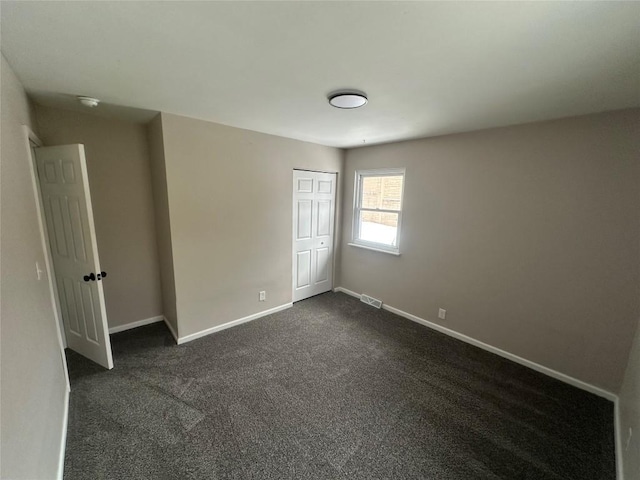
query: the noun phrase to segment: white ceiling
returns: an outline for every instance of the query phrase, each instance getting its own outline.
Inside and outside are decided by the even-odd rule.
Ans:
[[[606,2],[461,3],[453,2],[33,2],[1,2],[1,50],[30,94],[40,103],[76,108],[73,97],[80,94],[98,97],[108,105],[99,107],[108,114],[128,112],[140,119],[148,118],[150,111],[164,111],[332,146],[348,147],[464,131],[623,108],[640,106],[640,3]],[[370,102],[362,109],[347,111],[329,107],[326,97],[330,91],[348,87],[366,91]]]

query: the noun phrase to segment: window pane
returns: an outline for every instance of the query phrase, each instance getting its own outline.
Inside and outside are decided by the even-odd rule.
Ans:
[[[382,176],[378,177],[372,176],[364,176],[362,183],[362,202],[361,207],[365,208],[393,210],[401,210],[401,197],[403,176]]]
[[[394,213],[389,213],[362,211],[360,219],[360,239],[366,241],[379,243],[392,246],[397,246],[397,234],[398,214]]]

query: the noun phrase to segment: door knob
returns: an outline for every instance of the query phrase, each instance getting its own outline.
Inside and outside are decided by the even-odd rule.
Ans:
[[[96,277],[94,273],[92,271],[89,275],[85,275],[83,278],[85,282],[91,281],[95,281],[96,279]]]
[[[103,271],[101,272],[97,275],[97,280],[101,280],[101,279],[106,277],[107,275],[107,273]]]

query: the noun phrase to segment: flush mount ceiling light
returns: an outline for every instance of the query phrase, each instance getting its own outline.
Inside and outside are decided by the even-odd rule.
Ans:
[[[356,91],[341,91],[339,92],[335,92],[329,95],[328,99],[330,104],[336,108],[347,109],[352,109],[364,106],[369,101],[364,93]]]
[[[101,101],[95,98],[83,96],[77,96],[78,101],[83,105],[90,108],[97,107],[100,102]]]

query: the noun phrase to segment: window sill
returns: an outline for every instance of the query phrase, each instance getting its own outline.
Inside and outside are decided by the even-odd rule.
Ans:
[[[400,252],[396,251],[392,251],[374,247],[364,245],[355,243],[348,243],[349,246],[360,248],[373,251],[384,253],[396,256],[400,256]]]

